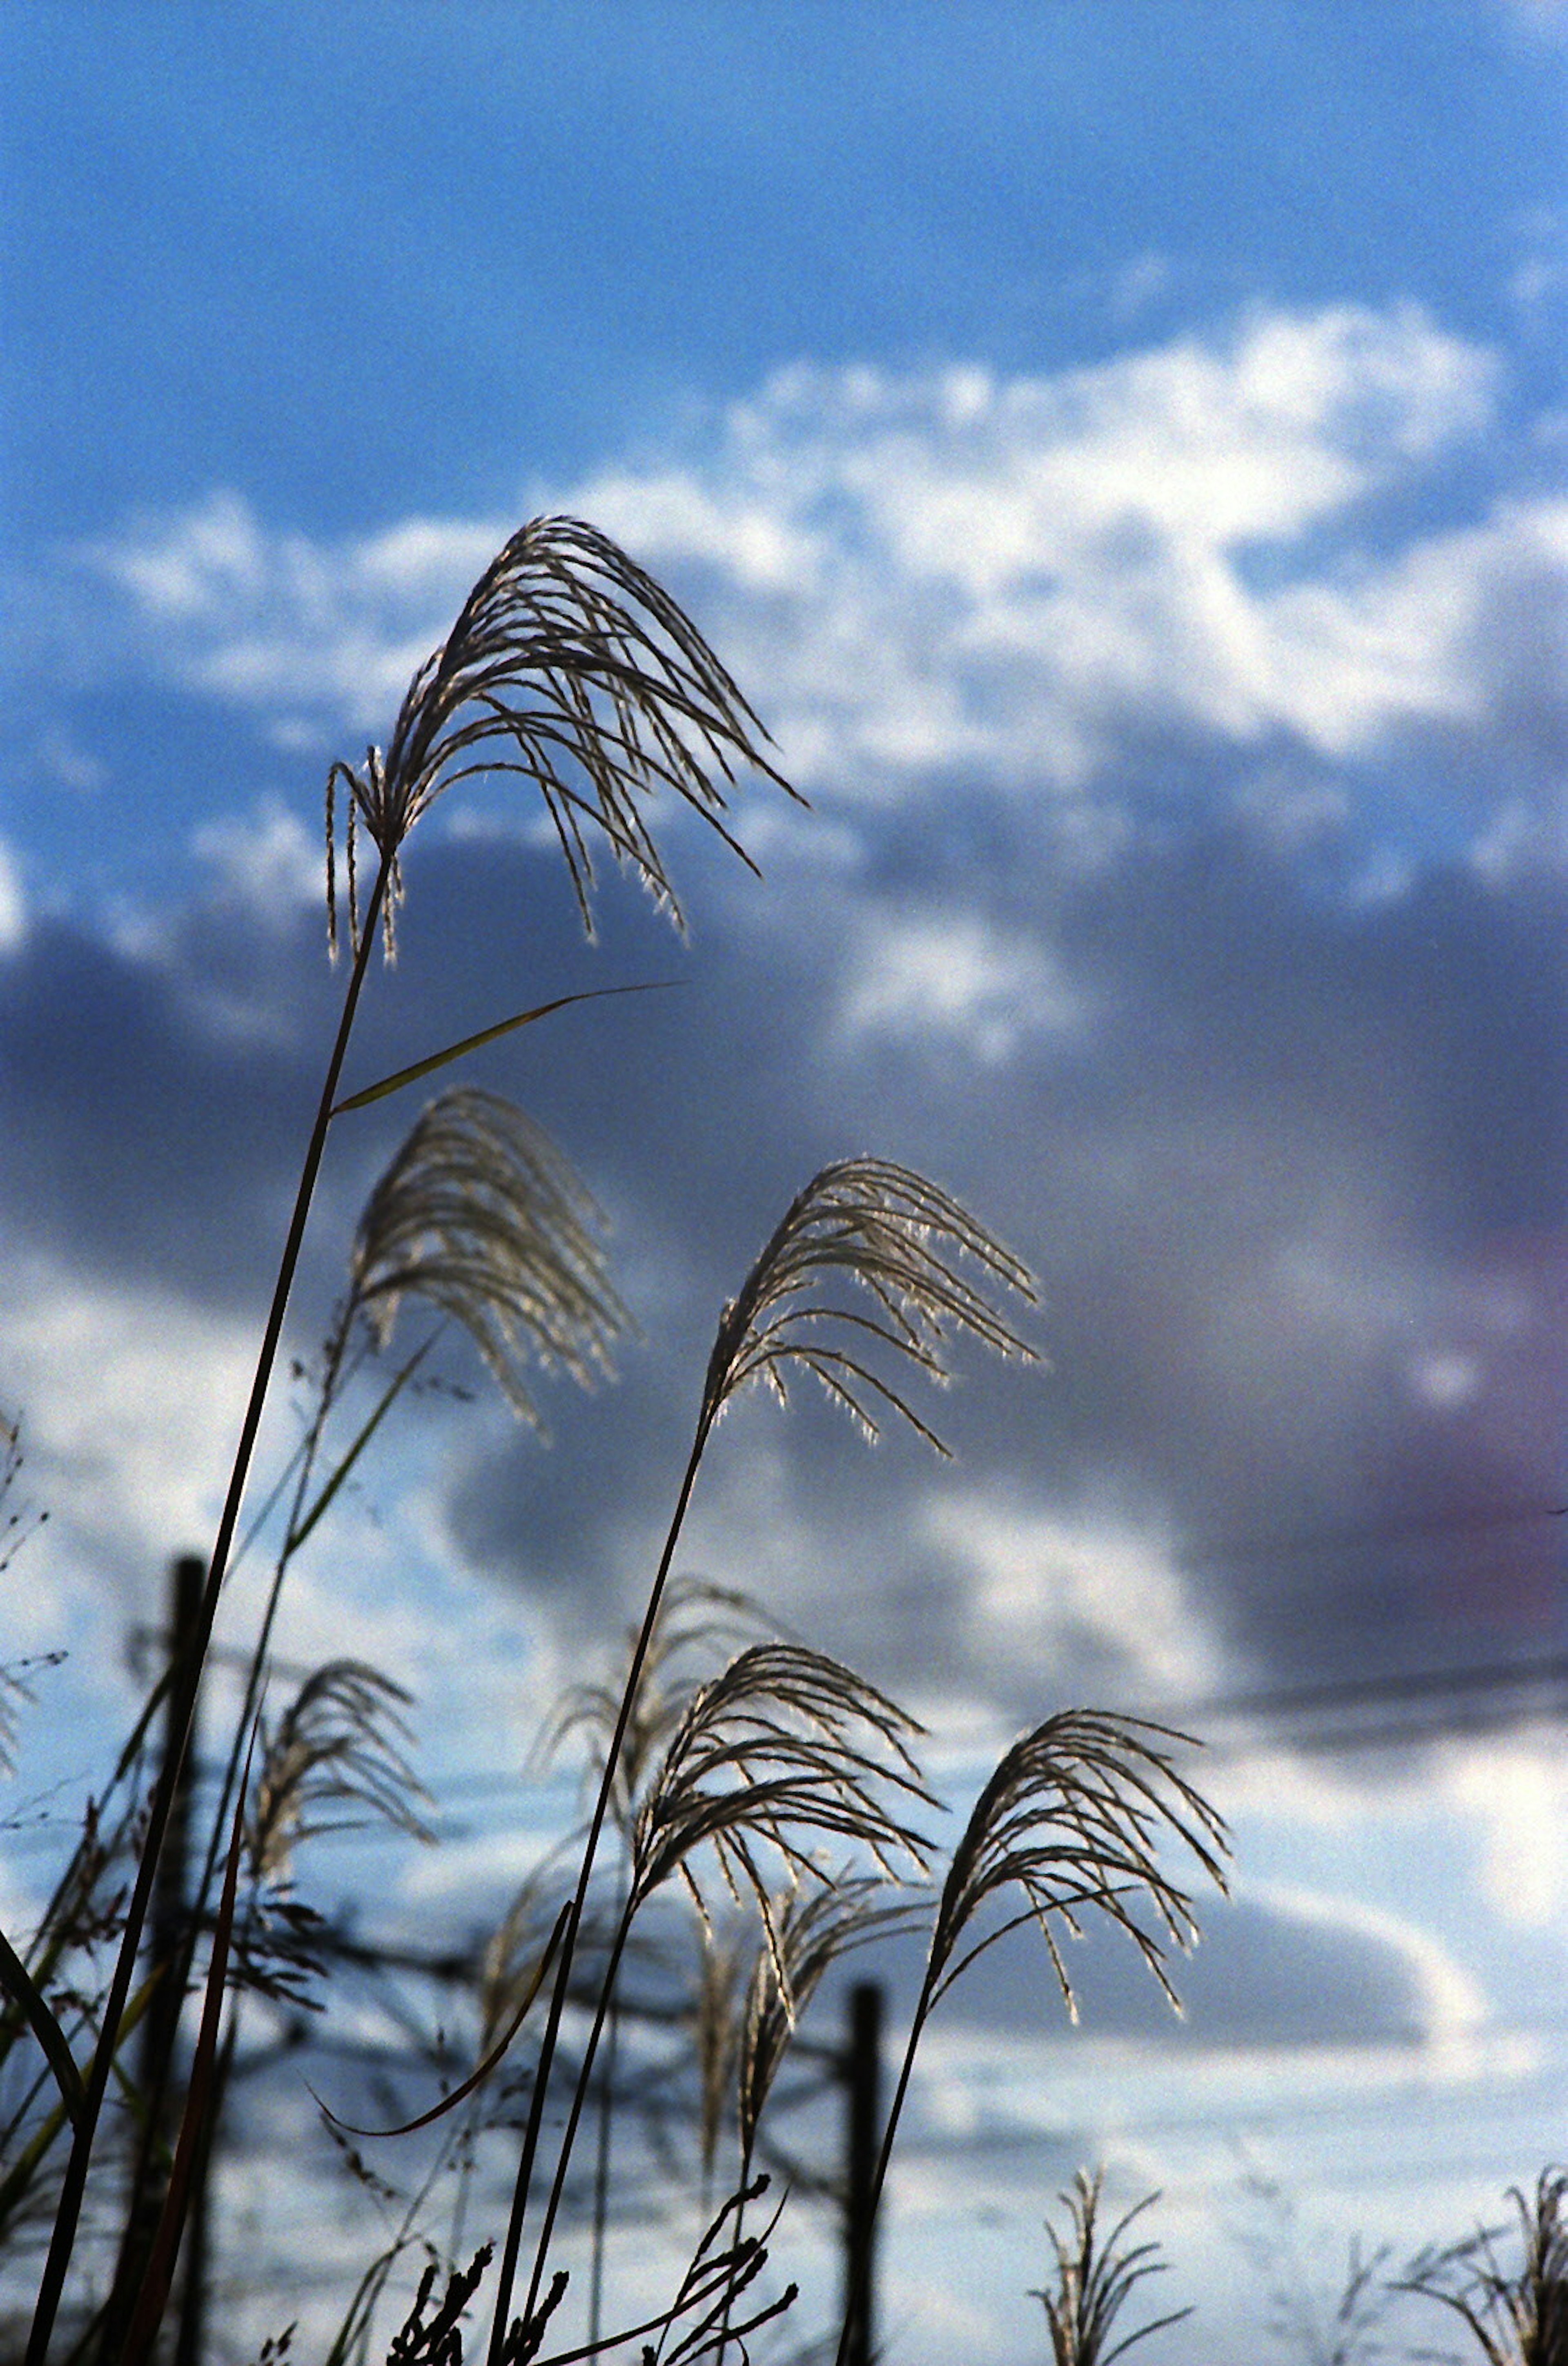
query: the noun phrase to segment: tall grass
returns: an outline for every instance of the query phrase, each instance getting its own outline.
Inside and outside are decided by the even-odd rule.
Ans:
[[[591,1737],[592,1790],[572,1860],[547,1869],[498,1942],[479,2058],[444,2101],[406,2125],[442,2124],[456,2158],[522,2045],[527,2082],[509,2207],[467,2265],[454,2255],[424,2280],[389,2355],[401,2364],[461,2357],[464,2315],[489,2293],[491,2366],[599,2355],[743,2360],[788,2304],[765,2279],[779,2205],[761,2203],[756,2160],[776,2079],[807,2000],[843,1955],[895,1930],[924,1929],[927,1962],[875,2177],[881,2196],[921,2036],[953,1981],[1006,1928],[1034,1923],[1070,2011],[1061,1938],[1095,1918],[1119,1932],[1169,1995],[1169,1955],[1196,1935],[1191,1881],[1224,1883],[1221,1822],[1179,1768],[1184,1738],[1100,1709],[1048,1718],[1004,1754],[943,1863],[926,1832],[938,1807],[920,1766],[916,1721],[860,1676],[737,1602],[672,1578],[685,1518],[727,1409],[754,1386],[784,1403],[808,1379],[867,1436],[897,1422],[943,1454],[926,1396],[961,1341],[1022,1361],[1033,1286],[1021,1262],[949,1194],[901,1165],[858,1154],[828,1165],[799,1190],[719,1312],[666,1532],[620,1681],[569,1701],[557,1727]],[[671,798],[700,817],[745,862],[729,818],[729,791],[747,773],[790,792],[753,712],[689,618],[624,552],[586,524],[551,517],[524,526],[479,579],[446,641],[417,669],[387,746],[331,769],[326,803],[327,899],[333,947],[346,937],[349,969],[194,1627],[143,1715],[28,1950],[6,1949],[0,2052],[38,2051],[0,2191],[0,2216],[47,2207],[51,2224],[26,2356],[141,2360],[159,2344],[199,2158],[220,2105],[244,1990],[301,1996],[321,1971],[288,1875],[300,1836],[344,1815],[422,1825],[400,1695],[370,1668],[342,1660],[311,1674],[281,1716],[265,1710],[274,1627],[289,1571],[420,1371],[440,1324],[466,1329],[515,1414],[536,1424],[532,1369],[604,1379],[627,1317],[606,1270],[593,1201],[536,1126],[497,1097],[459,1085],[426,1106],[370,1198],[348,1254],[348,1286],[313,1372],[313,1408],[277,1491],[284,1523],[191,1917],[175,1947],[142,1972],[148,1919],[325,1145],[337,1121],[550,1005],[434,1053],[345,1101],[340,1082],[377,943],[392,955],[407,841],[445,791],[478,772],[510,779],[544,801],[584,926],[592,929],[594,862],[607,853],[682,918],[655,823]],[[703,2155],[718,2192],[687,2269],[662,2308],[606,2331],[598,2276],[586,2330],[573,2338],[558,2236],[573,2159],[635,1935],[668,1898],[683,1898],[700,1932],[707,1983]],[[146,2125],[173,2125],[173,2148],[142,2146],[111,2289],[95,2302],[77,2254],[111,2193],[104,2103],[118,2082]],[[127,2044],[157,1986],[197,2000],[195,2048],[172,2107],[139,2090]],[[363,2354],[390,2263],[412,2241],[412,2219],[366,2275],[333,2355]],[[114,1960],[100,1987],[72,1989],[62,1967],[107,1940]],[[608,2238],[609,2101],[598,2127],[599,2253]],[[1133,2267],[1083,2273],[1108,2311],[1144,2269]],[[169,1740],[144,1806],[137,1787],[160,1707]],[[1096,2188],[1075,2205],[1081,2249],[1092,2235]],[[366,1414],[357,1390],[400,1341]],[[716,2180],[727,2125],[736,2146],[727,2191]],[[562,2038],[570,2009],[586,2031],[570,2056]],[[850,2293],[840,2355],[867,2296]]]
[[[1472,2349],[1490,2366],[1563,2366],[1568,2358],[1568,2170],[1551,2167],[1540,2174],[1532,2193],[1515,2187],[1509,2191],[1518,2237],[1519,2263],[1511,2266],[1502,2250],[1506,2231],[1482,2228],[1453,2246],[1425,2251],[1408,2269],[1399,2287],[1439,2304],[1466,2329]]]

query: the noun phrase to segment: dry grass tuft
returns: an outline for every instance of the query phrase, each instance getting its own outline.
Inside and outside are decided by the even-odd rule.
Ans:
[[[1521,2257],[1517,2270],[1509,2271],[1498,2255],[1496,2233],[1483,2230],[1448,2249],[1423,2253],[1397,2288],[1438,2301],[1461,2318],[1478,2344],[1489,2366],[1564,2366],[1568,2359],[1568,2170],[1550,2167],[1540,2174],[1533,2196],[1516,2187],[1509,2190],[1520,2233]]]
[[[376,1819],[423,1841],[433,1837],[418,1808],[428,1797],[402,1748],[410,1731],[401,1712],[410,1697],[402,1688],[372,1668],[349,1660],[326,1663],[308,1678],[273,1732],[262,1727],[263,1761],[246,1825],[246,1853],[253,1875],[268,1879],[286,1874],[292,1848],[311,1833],[357,1829]]]
[[[758,1848],[768,1850],[807,1878],[820,1877],[806,1845],[807,1836],[850,1840],[868,1850],[888,1878],[896,1878],[895,1859],[924,1871],[927,1842],[881,1795],[886,1789],[924,1805],[935,1805],[920,1782],[905,1738],[920,1730],[914,1720],[868,1684],[826,1655],[792,1644],[750,1646],[692,1696],[634,1820],[630,1913],[678,1872],[705,1921],[707,1907],[689,1862],[702,1846],[712,1848],[731,1897],[754,1903],[777,1957],[771,1888]],[[777,1974],[787,1992],[787,1976],[780,1956]]]
[[[965,1331],[999,1354],[1034,1361],[1035,1353],[956,1261],[966,1257],[987,1280],[1033,1303],[1036,1295],[1026,1268],[956,1201],[909,1169],[865,1155],[835,1163],[820,1171],[797,1196],[757,1260],[738,1297],[725,1307],[706,1380],[704,1417],[709,1422],[748,1383],[760,1379],[783,1402],[791,1368],[809,1372],[872,1438],[878,1436],[877,1407],[896,1411],[940,1452],[948,1451],[896,1386],[863,1360],[874,1341],[941,1384],[949,1377],[942,1352],[952,1335]],[[846,1280],[869,1293],[878,1311],[872,1314],[820,1293]]]
[[[449,1090],[429,1105],[376,1188],[362,1215],[351,1262],[351,1311],[364,1312],[385,1343],[403,1298],[417,1296],[466,1327],[517,1415],[542,1430],[540,1416],[521,1375],[525,1357],[563,1369],[585,1388],[612,1371],[614,1343],[631,1326],[592,1228],[604,1221],[590,1194],[543,1132],[505,1099],[474,1087]]]
[[[1065,2001],[1076,2020],[1076,1998],[1062,1958],[1056,1925],[1077,1936],[1086,1910],[1104,1915],[1132,1941],[1174,2008],[1179,2006],[1166,1969],[1167,1941],[1188,1950],[1198,1936],[1190,1896],[1164,1874],[1156,1853],[1162,1839],[1179,1840],[1223,1892],[1225,1829],[1214,1809],[1176,1771],[1163,1742],[1187,1743],[1187,1738],[1145,1721],[1081,1709],[1055,1715],[1010,1748],[983,1790],[953,1859],[933,1927],[927,1979],[926,2004],[933,2004],[971,1962],[1008,1932],[1032,1919],[1042,1931]],[[987,1904],[1013,1887],[1023,1893],[1026,1906],[966,1946],[963,1943]],[[1136,1918],[1139,1904],[1152,1910],[1156,1932]]]
[[[620,1744],[610,1797],[611,1814],[623,1831],[628,1831],[655,1763],[690,1706],[696,1681],[692,1670],[704,1662],[711,1668],[726,1649],[777,1636],[777,1626],[748,1594],[702,1578],[683,1577],[671,1580],[663,1591]],[[581,1684],[566,1690],[540,1741],[539,1756],[547,1760],[568,1741],[580,1737],[585,1748],[585,1775],[595,1784],[604,1779],[607,1756],[626,1696],[625,1673],[611,1681]],[[637,1628],[627,1635],[627,1664],[637,1653]]]
[[[794,1891],[774,1904],[754,1966],[739,2034],[737,2069],[738,2120],[742,2161],[749,2165],[756,2144],[762,2112],[798,2020],[826,1973],[844,1954],[875,1938],[912,1926],[925,1901],[887,1904],[886,1884],[874,1877],[842,1875],[827,1883]]]
[[[1079,2170],[1073,2191],[1060,2195],[1069,2213],[1070,2231],[1064,2238],[1047,2220],[1046,2232],[1054,2249],[1056,2274],[1054,2288],[1032,2293],[1043,2304],[1052,2340],[1054,2366],[1107,2366],[1150,2335],[1180,2321],[1191,2312],[1187,2308],[1166,2315],[1111,2342],[1114,2323],[1137,2283],[1166,2270],[1153,2241],[1123,2247],[1128,2229],[1158,2197],[1153,2193],[1129,2210],[1101,2242],[1097,2225],[1104,2172],[1090,2178]]]
[[[361,769],[334,764],[327,786],[328,907],[335,946],[334,789],[347,790],[350,930],[357,934],[354,841],[356,816],[390,869],[388,922],[397,893],[396,863],[410,830],[437,796],[459,781],[481,773],[517,774],[540,791],[558,835],[585,927],[592,935],[590,827],[604,836],[619,863],[635,871],[680,926],[684,916],[643,813],[644,801],[662,788],[698,812],[753,869],[725,821],[727,790],[742,770],[756,770],[794,795],[763,751],[768,736],[725,668],[676,602],[606,535],[571,517],[537,517],[513,535],[474,585],[450,634],[414,673],[386,752],[370,747]]]

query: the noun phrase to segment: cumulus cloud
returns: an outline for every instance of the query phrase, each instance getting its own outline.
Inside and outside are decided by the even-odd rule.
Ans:
[[[609,468],[552,496],[615,532],[685,594],[819,799],[817,817],[771,834],[763,886],[705,855],[691,991],[562,1019],[481,1066],[551,1126],[616,1211],[649,1344],[552,1459],[486,1436],[432,1489],[445,1548],[512,1582],[557,1639],[603,1631],[645,1572],[716,1313],[789,1196],[826,1158],[869,1147],[927,1168],[1013,1241],[1042,1275],[1048,1376],[964,1374],[951,1404],[963,1482],[942,1498],[897,1447],[869,1461],[807,1408],[727,1433],[694,1509],[689,1565],[764,1587],[776,1610],[945,1716],[964,1703],[1021,1719],[1090,1675],[1158,1697],[1528,1644],[1551,1631],[1560,1564],[1530,1515],[1552,1498],[1564,1410],[1562,749],[1556,635],[1568,555],[1562,502],[1519,488],[1478,492],[1503,391],[1495,361],[1411,308],[1270,313],[1045,379],[983,371],[785,370],[677,462]],[[310,1087],[308,1024],[321,1027],[312,827],[266,802],[203,828],[201,903],[147,942],[115,949],[37,923],[4,969],[10,1098],[0,1189],[27,1245],[211,1307],[254,1296]],[[513,520],[419,520],[333,545],[275,533],[229,494],[95,549],[149,633],[146,659],[294,733],[385,730],[407,677]],[[370,1001],[358,1055],[371,1076],[553,992],[599,983],[547,851],[469,823],[412,848],[402,965]],[[670,975],[669,942],[624,899],[612,905],[617,978]],[[330,1211],[351,1222],[377,1128],[367,1121]],[[124,1189],[105,1190],[87,1115],[113,1132]]]
[[[299,712],[326,714],[355,731],[386,728],[414,668],[445,629],[461,598],[508,529],[471,521],[405,521],[378,535],[323,547],[304,535],[271,532],[242,494],[219,489],[184,514],[144,522],[116,539],[101,541],[83,555],[94,570],[121,588],[172,651],[182,677],[205,693],[292,718]]]
[[[1185,338],[1046,378],[1003,378],[975,366],[917,373],[792,366],[728,414],[709,445],[679,464],[606,469],[547,499],[589,515],[687,588],[741,680],[756,688],[795,776],[840,800],[896,800],[930,777],[983,765],[993,783],[1073,794],[1106,786],[1135,741],[1183,734],[1261,750],[1281,738],[1328,762],[1371,756],[1415,732],[1562,731],[1560,670],[1565,513],[1548,496],[1497,497],[1464,526],[1378,525],[1375,508],[1473,450],[1498,410],[1498,365],[1413,307],[1343,307],[1305,314],[1257,311],[1227,336]],[[167,660],[201,691],[264,709],[283,730],[311,715],[355,732],[386,727],[407,678],[513,521],[419,520],[333,546],[266,530],[240,496],[222,491],[183,516],[151,522],[86,554],[141,612]]]
[[[320,906],[322,894],[321,849],[315,835],[307,831],[296,814],[275,795],[265,800],[253,815],[243,819],[232,816],[201,824],[193,838],[194,851],[208,867],[219,893],[234,900],[255,917],[275,925],[292,923],[302,905]]]
[[[142,1590],[173,1552],[199,1543],[212,1526],[254,1355],[248,1325],[181,1304],[158,1290],[127,1285],[108,1290],[13,1241],[6,1254],[8,1286],[3,1362],[6,1402],[24,1409],[31,1493],[51,1515],[48,1533],[28,1548],[33,1583],[17,1590],[12,1607],[11,1636],[28,1642],[54,1641],[72,1606],[105,1606],[111,1580]],[[59,1587],[42,1583],[46,1563]]]
[[[1071,1517],[959,1490],[929,1504],[925,1524],[935,1545],[961,1567],[969,1617],[978,1628],[976,1658],[1040,1670],[1067,1667],[1100,1697],[1141,1699],[1194,1694],[1213,1686],[1218,1671],[1213,1642],[1167,1537],[1115,1517]]]
[[[1414,535],[1392,557],[1376,557],[1361,520],[1369,501],[1472,442],[1487,427],[1497,394],[1495,364],[1408,307],[1382,314],[1344,308],[1311,316],[1258,315],[1225,342],[1183,341],[1047,380],[1003,380],[975,367],[904,377],[868,369],[789,369],[734,414],[705,469],[592,479],[581,498],[639,547],[713,570],[715,500],[739,520],[763,500],[787,528],[788,569],[766,588],[723,566],[739,645],[764,654],[784,749],[806,781],[888,789],[889,776],[981,761],[1009,777],[1081,790],[1117,760],[1130,719],[1257,744],[1280,731],[1336,758],[1418,722],[1468,719],[1487,701],[1487,671],[1464,630],[1487,571],[1529,577],[1557,531],[1550,510],[1504,509],[1479,536]]]
[[[997,930],[976,914],[881,911],[867,910],[840,1002],[841,1029],[850,1049],[870,1038],[943,1040],[990,1065],[1007,1061],[1021,1039],[1033,1035],[1075,1038],[1087,1023],[1088,1008],[1047,946],[1023,934]]]
[[[1562,1927],[1568,1906],[1568,1787],[1560,1743],[1550,1735],[1522,1731],[1483,1752],[1455,1746],[1441,1774],[1445,1793],[1472,1822],[1480,1836],[1481,1887],[1489,1908],[1515,1932],[1541,1932]]]
[[[27,913],[21,880],[15,855],[4,840],[0,840],[0,959],[18,951],[24,941],[27,930]]]

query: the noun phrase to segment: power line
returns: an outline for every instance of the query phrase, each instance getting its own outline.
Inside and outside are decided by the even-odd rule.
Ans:
[[[1568,1518],[1568,1504],[1534,1504],[1444,1512],[1424,1517],[1339,1523],[1251,1538],[1187,1538],[1177,1556],[1184,1567],[1196,1560],[1231,1562],[1292,1559],[1310,1553],[1353,1550],[1527,1526],[1539,1521]]]
[[[1182,1706],[1179,1714],[1190,1718],[1266,1716],[1398,1700],[1422,1701],[1551,1684],[1568,1685],[1568,1654],[1556,1654],[1539,1660],[1338,1680],[1312,1685],[1216,1696]]]

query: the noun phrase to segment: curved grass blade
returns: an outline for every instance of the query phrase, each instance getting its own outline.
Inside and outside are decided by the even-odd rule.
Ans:
[[[469,2097],[500,2063],[512,2045],[547,1977],[572,1909],[569,1900],[558,1916],[551,1937],[521,2003],[501,2039],[465,2081],[431,2109],[402,2124],[388,2128],[368,2128],[344,2122],[310,2089],[323,2116],[342,2134],[370,2138],[389,2138],[409,2135],[434,2123]]]
[[[513,1031],[576,1003],[619,995],[667,990],[682,983],[676,979],[578,991],[558,997],[478,1031],[337,1102],[329,1113],[333,1118],[369,1105]]]
[[[59,2025],[43,1997],[4,1933],[0,1932],[0,1984],[20,2007],[49,2063],[73,2126],[78,2125],[85,2094],[78,2067]]]
[[[434,1344],[435,1335],[431,1335],[407,1358],[383,1393],[312,1504],[288,1535],[285,1547],[290,1554],[298,1551],[309,1538],[352,1472],[360,1457],[394,1403]]]
[[[0,2236],[30,2187],[35,2173],[71,2118],[63,2100],[52,2107],[0,2182]],[[162,1974],[155,1972],[148,1976],[128,2005],[119,2023],[119,2043],[122,2047],[142,2018]]]

